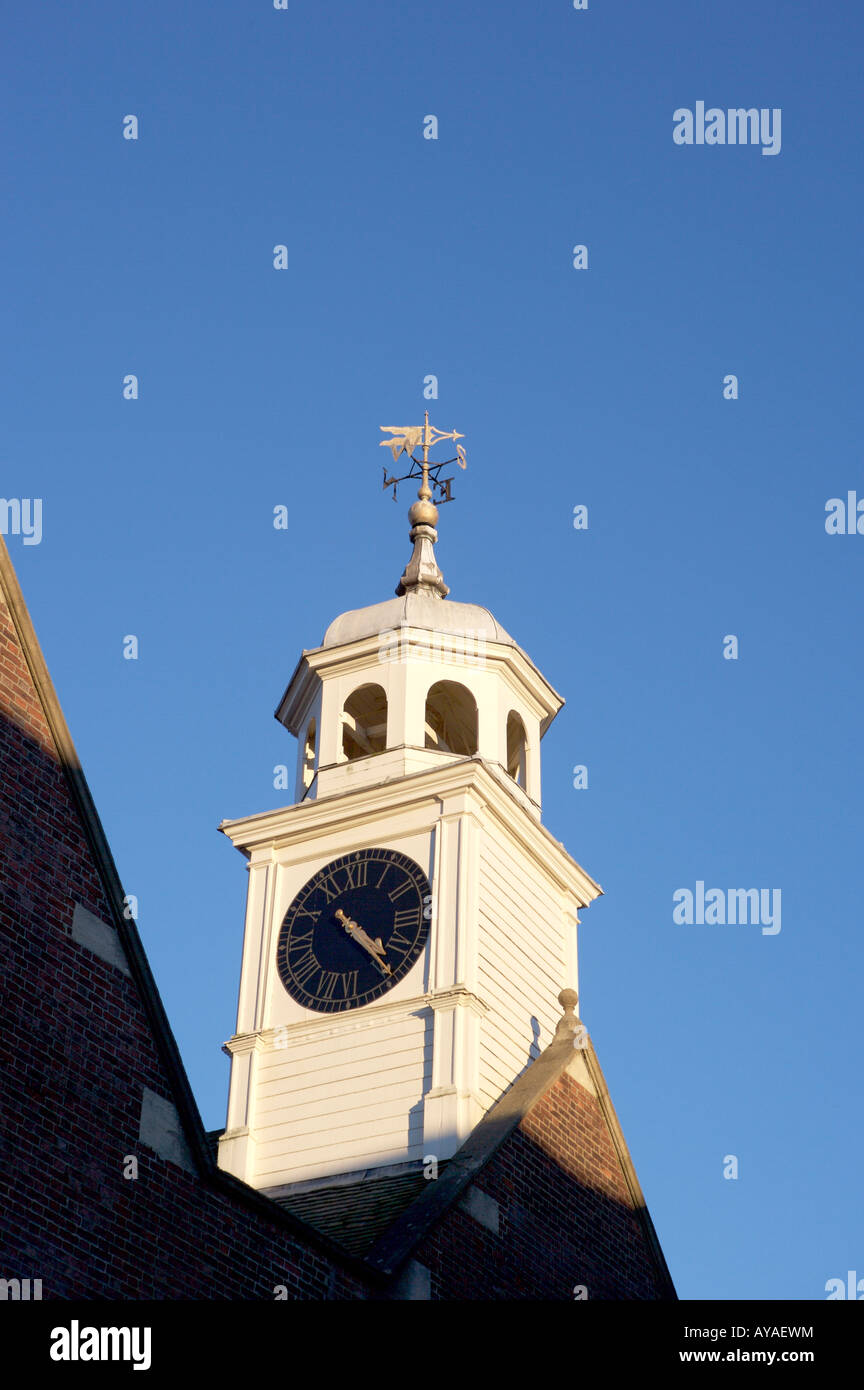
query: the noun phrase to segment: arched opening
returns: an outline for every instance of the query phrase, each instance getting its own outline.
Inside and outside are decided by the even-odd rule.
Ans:
[[[303,754],[302,777],[302,783],[304,790],[308,790],[312,783],[315,773],[316,743],[316,720],[311,718],[307,727]]]
[[[349,761],[384,751],[386,747],[387,723],[387,699],[384,689],[377,685],[364,685],[353,692],[346,701],[342,713],[342,755]]]
[[[425,709],[425,747],[461,756],[472,756],[478,752],[478,718],[476,701],[470,691],[456,682],[441,681],[434,684],[428,691]]]
[[[527,766],[526,735],[524,725],[519,715],[511,710],[508,716],[506,729],[507,751],[507,770],[509,774],[520,787],[525,788],[527,783]]]

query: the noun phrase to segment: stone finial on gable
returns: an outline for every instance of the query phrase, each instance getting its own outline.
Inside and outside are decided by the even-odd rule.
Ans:
[[[578,994],[574,989],[566,988],[559,993],[558,1000],[564,1009],[564,1013],[556,1026],[555,1035],[555,1040],[566,1038],[574,1034],[580,1026],[580,1022],[576,1014],[576,1008],[578,1004]]]

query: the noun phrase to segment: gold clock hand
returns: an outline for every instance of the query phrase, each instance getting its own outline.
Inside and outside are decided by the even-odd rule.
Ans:
[[[373,940],[357,922],[353,920],[340,908],[335,913],[336,918],[344,927],[345,931],[353,937],[370,956],[381,972],[387,975],[392,973],[391,967],[384,958],[385,951],[380,938]]]

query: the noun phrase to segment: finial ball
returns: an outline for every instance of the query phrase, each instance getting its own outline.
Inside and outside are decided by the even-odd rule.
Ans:
[[[422,499],[414,502],[409,510],[408,518],[412,526],[425,525],[436,527],[439,517],[438,508],[430,501]]]
[[[578,994],[573,988],[565,988],[558,994],[558,1001],[567,1013],[574,1011],[578,1003]]]

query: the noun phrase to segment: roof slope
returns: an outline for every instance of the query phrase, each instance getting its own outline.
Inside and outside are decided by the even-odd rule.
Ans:
[[[414,1171],[392,1175],[386,1171],[380,1177],[370,1172],[362,1181],[319,1186],[311,1189],[275,1198],[276,1202],[304,1220],[354,1254],[365,1255],[408,1208],[412,1208],[428,1185],[419,1164]]]

